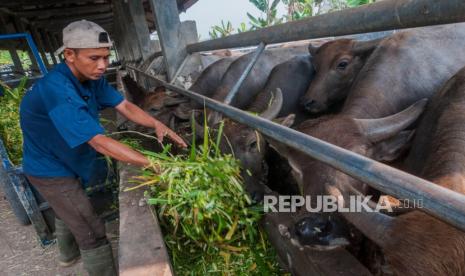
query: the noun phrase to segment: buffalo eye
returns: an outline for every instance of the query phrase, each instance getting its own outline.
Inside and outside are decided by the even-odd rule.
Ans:
[[[347,60],[343,60],[339,62],[336,68],[339,70],[345,70],[349,63]]]
[[[249,143],[249,149],[252,150],[256,150],[257,148],[257,144],[258,146],[257,141],[253,141]]]

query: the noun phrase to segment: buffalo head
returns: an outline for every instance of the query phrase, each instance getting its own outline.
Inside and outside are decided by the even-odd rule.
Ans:
[[[377,46],[381,40],[376,40],[360,42],[349,39],[341,39],[328,42],[319,47],[309,44],[309,51],[313,58],[313,64],[316,74],[307,92],[302,99],[301,102],[305,109],[311,113],[319,113],[327,110],[333,104],[345,99],[349,91],[352,84],[369,56]]]
[[[261,201],[265,192],[268,190],[265,185],[265,178],[267,175],[267,166],[265,162],[265,157],[268,146],[263,136],[257,131],[245,125],[236,122],[225,118],[222,138],[220,142],[220,148],[223,153],[231,153],[236,159],[240,160],[243,169],[241,174],[243,178],[246,190],[251,195],[253,200],[257,202]],[[276,90],[272,91],[273,97],[266,110],[257,115],[269,120],[276,118],[280,111],[283,103],[283,96],[281,91],[278,87]],[[208,122],[210,128],[217,130],[222,119],[221,113],[216,112],[212,112]],[[196,122],[196,133],[203,134],[203,127]]]
[[[330,116],[304,122],[296,130],[359,154],[371,158],[375,158],[379,161],[391,161],[401,154],[405,149],[412,136],[413,131],[402,131],[418,118],[425,106],[427,100],[421,100],[405,110],[392,116],[378,119],[356,119],[344,116]],[[286,157],[293,170],[293,174],[299,184],[304,195],[313,198],[322,195],[354,195],[363,196],[369,191],[367,185],[332,167],[307,156],[296,150],[288,147],[271,139],[268,139],[272,146],[282,155]],[[331,248],[335,245],[345,244],[349,234],[346,230],[348,226],[336,219],[339,213],[304,213],[295,225],[291,228],[301,244]],[[349,215],[357,217],[358,213],[341,213],[345,219]],[[366,227],[370,228],[370,223],[366,220]]]

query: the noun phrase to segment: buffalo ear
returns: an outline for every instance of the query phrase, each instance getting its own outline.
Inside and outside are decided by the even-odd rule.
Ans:
[[[396,135],[390,138],[376,144],[374,148],[372,158],[378,161],[385,162],[390,162],[395,160],[401,156],[410,148],[412,139],[414,135],[415,130],[409,130],[405,131],[402,131]]]
[[[277,141],[270,137],[266,136],[264,136],[266,141],[270,144],[270,146],[276,150],[279,154],[288,159],[289,157],[288,150],[287,146],[278,141]],[[294,123],[295,118],[295,114],[291,114],[287,116],[275,119],[273,121],[284,126],[289,127]]]
[[[277,123],[286,127],[290,127],[294,124],[295,118],[295,114],[289,114],[288,116],[275,119],[273,121]]]
[[[380,38],[382,39],[378,39],[366,41],[355,41],[352,49],[355,56],[368,56],[377,48],[380,43],[384,38]]]
[[[163,86],[157,86],[154,90],[153,94],[154,93],[159,93],[166,92],[166,88]]]
[[[315,56],[317,52],[320,47],[319,46],[315,46],[311,44],[309,44],[308,49],[309,52],[312,57],[314,57]]]

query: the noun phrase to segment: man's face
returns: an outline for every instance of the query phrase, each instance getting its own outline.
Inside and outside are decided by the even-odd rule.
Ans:
[[[65,49],[64,55],[67,62],[73,72],[80,81],[91,80],[96,80],[100,79],[106,70],[109,64],[109,60],[110,52],[109,48],[93,48],[89,49]]]

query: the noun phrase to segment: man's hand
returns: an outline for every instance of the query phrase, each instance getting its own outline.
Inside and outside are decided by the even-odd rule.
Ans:
[[[158,139],[160,144],[165,136],[167,136],[179,146],[184,148],[187,147],[186,143],[177,134],[162,123],[152,117],[144,111],[135,105],[125,100],[123,102],[116,106],[116,110],[124,116],[130,120],[138,124],[142,125],[146,127],[154,128]]]
[[[185,148],[187,147],[187,145],[181,137],[179,136],[173,131],[161,122],[157,121],[155,125],[155,130],[157,138],[161,144],[165,135],[166,136],[167,136],[180,147]]]

